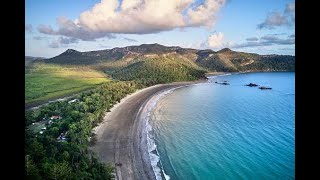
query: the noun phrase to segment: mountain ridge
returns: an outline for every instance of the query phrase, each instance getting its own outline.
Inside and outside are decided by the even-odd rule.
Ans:
[[[217,51],[213,51],[212,49],[201,49],[189,48],[185,48],[178,46],[166,46],[156,43],[152,43],[154,44],[145,44],[135,45],[120,47],[116,47],[109,49],[98,50],[84,51],[79,51],[74,49],[70,49],[70,48],[58,55],[50,58],[45,58],[48,59],[53,59],[65,53],[75,52],[78,53],[95,53],[113,51],[111,52],[124,51],[136,51],[138,50],[143,51],[150,50],[150,49],[155,51],[157,48],[162,50],[163,51],[171,51],[192,50],[199,52],[205,52],[203,51],[217,53],[232,52],[243,53],[254,54],[258,54],[256,53],[255,53],[235,51],[229,48],[223,48]],[[264,56],[271,56],[275,55],[282,56],[292,56],[294,55],[276,54],[259,54],[257,55]]]
[[[189,48],[184,48],[177,46],[166,46],[156,43],[152,44],[144,44],[132,46],[120,47],[109,49],[82,52],[72,49],[68,49],[64,52],[54,57],[43,60],[43,62],[64,65],[79,65],[92,66],[105,70],[117,68],[123,68],[132,64],[150,59],[158,59],[160,63],[161,58],[167,58],[172,61],[183,62],[187,61],[192,64],[196,64],[196,66],[209,72],[232,72],[255,71],[295,71],[295,56],[289,55],[279,55],[273,54],[265,55],[261,55],[254,53],[250,53],[234,51],[229,48],[224,48],[218,51],[214,51],[210,49],[203,49],[201,50]]]

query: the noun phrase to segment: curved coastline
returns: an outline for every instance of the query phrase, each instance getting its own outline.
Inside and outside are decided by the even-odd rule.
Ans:
[[[167,84],[161,84],[142,89],[122,99],[120,103],[116,104],[105,116],[103,122],[94,129],[96,136],[96,143],[91,148],[102,162],[114,165],[117,163],[122,164],[119,166],[115,166],[116,178],[120,180],[125,179],[136,179],[143,180],[156,179],[154,168],[151,163],[148,145],[148,128],[147,130],[148,121],[147,117],[150,109],[150,101],[154,98],[166,91],[190,85],[207,82],[206,80],[198,80],[200,81],[184,82],[178,82]]]
[[[146,102],[142,107],[141,111],[136,119],[143,122],[141,122],[142,125],[142,129],[138,132],[142,132],[142,142],[146,142],[141,144],[140,151],[141,149],[141,154],[144,154],[144,158],[146,163],[151,165],[153,171],[156,179],[159,180],[165,179],[168,180],[170,179],[170,176],[165,173],[163,167],[162,163],[160,159],[160,155],[158,151],[157,146],[155,142],[153,131],[153,127],[150,125],[151,117],[151,116],[159,101],[166,95],[171,93],[177,89],[193,85],[196,85],[194,84],[187,84],[189,85],[184,85],[170,88],[160,91],[152,96]],[[146,147],[144,146],[147,145]],[[143,153],[146,152],[148,153]]]

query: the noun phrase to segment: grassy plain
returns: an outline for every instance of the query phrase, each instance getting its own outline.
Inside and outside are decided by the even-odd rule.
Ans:
[[[25,74],[25,103],[33,103],[38,102],[45,101],[56,98],[79,92],[96,86],[110,80],[105,73],[94,70],[87,67],[81,66],[62,66],[50,64],[36,63],[31,66],[26,67]]]

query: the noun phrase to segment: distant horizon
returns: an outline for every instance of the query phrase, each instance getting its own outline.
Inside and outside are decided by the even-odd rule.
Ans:
[[[157,43],[146,43],[148,44],[142,43],[144,44],[137,44],[126,46],[117,47],[101,49],[91,50],[84,51],[80,51],[76,49],[70,48],[70,47],[65,49],[60,53],[59,53],[56,55],[49,57],[40,56],[26,55],[24,56],[27,57],[27,56],[29,57],[44,58],[49,59],[57,56],[65,52],[70,49],[73,50],[80,52],[100,51],[105,50],[110,50],[116,48],[122,48],[132,46],[140,46],[145,44],[146,45],[158,44],[163,46],[170,47],[179,47],[185,49],[205,50],[213,50],[208,48],[206,49],[199,49],[186,47],[176,46],[169,46]],[[227,48],[222,48],[218,50],[214,50],[212,51],[217,52],[223,49],[229,49],[233,51],[239,52],[250,53],[262,55],[284,55],[295,56],[295,54],[273,54],[275,53],[267,54],[261,54],[253,52],[243,51],[234,50],[234,49],[226,47]]]

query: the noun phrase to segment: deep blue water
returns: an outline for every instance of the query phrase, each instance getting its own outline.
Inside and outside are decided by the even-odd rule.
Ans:
[[[160,158],[159,167],[162,163],[164,172],[172,179],[186,180],[191,179],[286,179],[294,179],[295,167],[295,72],[275,72],[271,73],[250,73],[213,77],[209,78],[209,82],[177,89],[161,98],[151,115],[150,124],[153,128],[153,134]],[[251,82],[265,86],[272,87],[272,90],[261,90],[256,87],[243,86]],[[231,85],[221,85],[213,82],[227,80]]]

